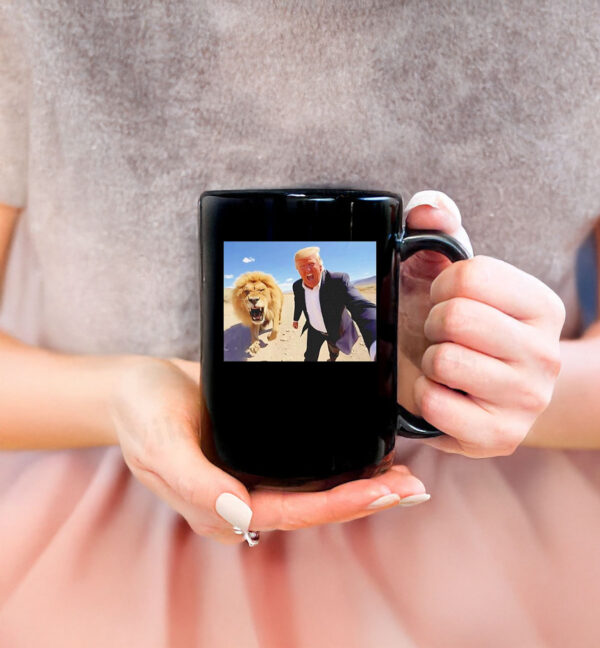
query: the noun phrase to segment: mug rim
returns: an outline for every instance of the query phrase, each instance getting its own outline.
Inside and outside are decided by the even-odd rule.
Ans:
[[[249,198],[257,198],[271,196],[283,196],[290,199],[309,200],[321,198],[339,198],[343,197],[377,199],[393,199],[401,201],[401,194],[381,190],[348,188],[344,187],[302,187],[297,187],[233,189],[207,190],[200,195],[200,200],[206,197]]]

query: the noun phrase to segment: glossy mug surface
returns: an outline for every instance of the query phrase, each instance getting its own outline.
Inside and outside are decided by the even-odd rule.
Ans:
[[[469,256],[456,240],[440,232],[407,230],[402,227],[402,199],[394,193],[361,190],[297,188],[291,189],[211,191],[202,194],[199,205],[201,320],[201,448],[208,459],[249,486],[295,490],[322,490],[353,479],[369,477],[387,470],[392,462],[396,434],[414,437],[440,435],[435,428],[397,403],[398,365],[398,291],[400,263],[422,249],[440,252],[453,261]]]

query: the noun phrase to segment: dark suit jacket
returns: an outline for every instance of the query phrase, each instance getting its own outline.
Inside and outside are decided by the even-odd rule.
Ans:
[[[365,299],[355,286],[350,282],[348,274],[325,270],[319,293],[321,309],[329,340],[343,352],[349,355],[358,337],[354,323],[358,324],[361,334],[368,350],[376,339],[376,305]],[[294,321],[299,321],[300,316],[303,312],[307,320],[301,334],[308,328],[309,322],[302,279],[298,279],[293,285],[294,296],[295,300]]]

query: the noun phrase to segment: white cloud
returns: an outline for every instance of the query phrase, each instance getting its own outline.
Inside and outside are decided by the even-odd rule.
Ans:
[[[250,263],[255,261],[255,259],[251,257],[244,257],[243,262],[246,263]]]
[[[292,283],[296,280],[293,278],[288,278],[284,281],[287,282],[285,283],[290,282]]]
[[[227,274],[223,276],[225,277],[223,278],[228,279],[232,279],[234,275],[232,274]]]

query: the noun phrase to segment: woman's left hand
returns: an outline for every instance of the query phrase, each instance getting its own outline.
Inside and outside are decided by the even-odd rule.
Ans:
[[[423,441],[445,451],[473,457],[485,457],[511,454],[525,438],[537,418],[549,405],[560,369],[560,335],[565,319],[565,308],[559,297],[540,280],[501,260],[485,256],[477,256],[448,266],[432,281],[430,294],[432,306],[424,326],[425,336],[431,344],[423,354],[421,366],[424,375],[416,378],[413,395],[423,417],[447,435]],[[452,210],[444,210],[443,199],[439,207],[417,206],[407,215],[410,227],[442,229],[452,234],[460,224]]]

